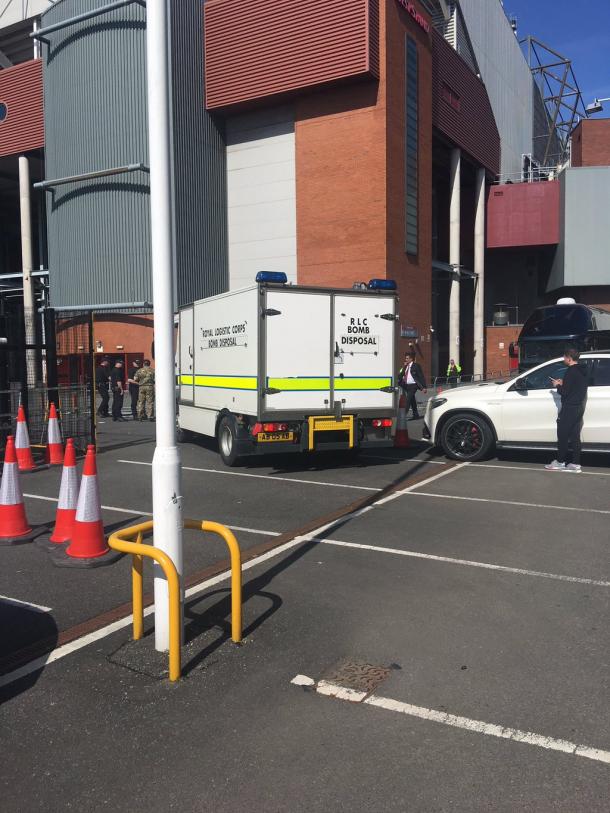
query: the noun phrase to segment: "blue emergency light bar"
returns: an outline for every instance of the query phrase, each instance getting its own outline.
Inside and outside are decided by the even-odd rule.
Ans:
[[[262,271],[257,273],[256,278],[256,283],[265,283],[288,284],[287,275],[283,272],[278,272]]]
[[[395,291],[397,288],[396,282],[394,280],[384,279],[371,279],[368,285],[369,290],[382,290]]]

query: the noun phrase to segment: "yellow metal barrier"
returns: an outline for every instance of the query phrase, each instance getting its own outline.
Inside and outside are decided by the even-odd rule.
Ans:
[[[308,419],[309,428],[308,439],[308,447],[311,452],[315,447],[315,435],[320,432],[337,431],[347,431],[349,434],[349,448],[354,448],[354,416],[350,415],[337,419],[331,416],[310,416]]]
[[[144,537],[153,531],[153,521],[148,521],[138,525],[123,529],[112,534],[107,542],[111,548],[132,555],[133,629],[133,640],[141,640],[143,633],[143,557],[153,558],[162,568],[168,582],[169,598],[169,681],[177,681],[181,674],[181,637],[180,586],[178,574],[174,564],[167,554],[154,547],[142,543]],[[129,541],[135,537],[137,542]]]
[[[231,589],[232,609],[231,613],[232,635],[233,642],[240,643],[242,639],[242,587],[241,554],[237,539],[229,529],[219,523],[187,519],[183,522],[185,528],[193,530],[201,530],[205,532],[213,533],[223,538],[229,548],[231,561]]]
[[[169,655],[169,681],[177,681],[181,675],[181,637],[180,584],[178,574],[174,564],[168,555],[153,546],[143,544],[143,540],[153,532],[153,521],[149,521],[123,529],[112,534],[107,542],[111,548],[132,555],[132,582],[133,636],[134,640],[140,640],[143,635],[143,557],[153,558],[162,568],[168,581],[170,626]],[[241,553],[236,537],[228,528],[216,522],[186,519],[183,524],[185,529],[198,530],[216,534],[226,541],[231,557],[232,640],[236,643],[240,643],[242,639],[242,588]]]

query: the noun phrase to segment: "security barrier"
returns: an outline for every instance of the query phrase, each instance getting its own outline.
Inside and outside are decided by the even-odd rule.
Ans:
[[[174,564],[167,554],[155,547],[143,544],[143,540],[152,534],[154,525],[152,520],[120,530],[111,535],[108,541],[109,548],[132,555],[132,595],[133,617],[133,640],[140,640],[143,635],[143,557],[153,558],[162,568],[168,582],[169,598],[169,681],[177,681],[181,675],[181,618],[180,603],[181,597],[179,577]],[[232,602],[231,625],[233,643],[240,643],[242,639],[242,591],[241,552],[235,536],[228,528],[216,522],[186,519],[183,523],[184,529],[199,530],[218,535],[225,541],[230,551],[231,567],[231,598]]]
[[[156,548],[149,545],[142,544],[142,540],[153,532],[153,521],[148,521],[113,533],[107,542],[110,548],[132,555],[132,595],[133,617],[133,640],[140,640],[143,635],[143,557],[153,558],[162,568],[168,583],[169,597],[169,678],[173,683],[181,677],[181,638],[180,585],[179,578],[175,565],[168,555]],[[136,542],[128,541],[136,537]]]
[[[230,552],[231,566],[231,592],[232,608],[231,613],[232,637],[233,643],[240,643],[242,639],[242,588],[241,555],[240,549],[236,538],[232,532],[224,526],[216,522],[185,519],[184,524],[184,529],[197,530],[216,534],[226,542]]]

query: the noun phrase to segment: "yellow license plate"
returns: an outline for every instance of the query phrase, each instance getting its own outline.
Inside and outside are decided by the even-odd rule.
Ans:
[[[294,432],[277,432],[275,433],[259,433],[257,436],[258,441],[261,442],[288,441],[293,441],[294,437]]]

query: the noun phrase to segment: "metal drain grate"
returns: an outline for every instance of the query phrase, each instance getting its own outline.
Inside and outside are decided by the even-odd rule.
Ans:
[[[321,680],[349,689],[370,694],[390,675],[391,667],[373,665],[363,661],[352,659],[346,659],[339,662],[331,668],[322,676]]]

